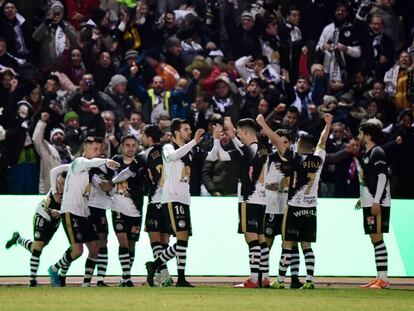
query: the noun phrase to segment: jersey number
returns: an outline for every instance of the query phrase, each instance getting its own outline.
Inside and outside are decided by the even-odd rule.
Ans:
[[[313,186],[314,182],[316,178],[316,173],[307,173],[307,176],[309,179],[308,185],[305,191],[305,195],[308,195],[310,192]]]
[[[184,210],[184,207],[180,205],[178,206],[179,205],[175,206],[174,207],[176,211],[176,214],[178,215],[182,214],[183,216],[185,212]]]

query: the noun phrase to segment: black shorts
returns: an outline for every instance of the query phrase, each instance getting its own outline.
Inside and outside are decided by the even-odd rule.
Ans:
[[[264,226],[265,210],[266,206],[264,205],[247,203],[245,202],[240,202],[238,205],[239,220],[238,233],[247,233],[247,232],[260,234],[264,234]]]
[[[98,240],[98,237],[95,226],[92,223],[88,218],[82,217],[69,213],[63,213],[61,216],[64,229],[67,236],[70,244],[72,245],[76,243],[84,243]]]
[[[149,203],[147,206],[146,216],[145,221],[145,231],[150,232],[154,232],[169,233],[169,230],[162,213],[162,207],[161,203]]]
[[[381,206],[381,212],[374,217],[371,212],[371,207],[363,207],[363,218],[364,228],[365,234],[372,234],[387,233],[389,232],[390,212],[390,206]]]
[[[288,205],[287,209],[286,209],[282,225],[282,235],[284,241],[311,242],[316,242],[317,222],[317,218],[316,207],[309,207],[309,208],[290,206]]]
[[[177,202],[169,202],[162,205],[162,211],[165,223],[166,222],[169,233],[175,236],[177,232],[188,231],[189,236],[191,236],[192,232],[190,213],[189,205],[184,204]]]
[[[91,215],[90,215],[89,219],[95,227],[98,234],[99,233],[105,233],[107,236],[109,231],[108,228],[108,223],[106,214],[106,210],[101,208],[89,207]]]
[[[34,241],[42,241],[46,245],[48,244],[57,230],[60,224],[60,218],[56,219],[52,219],[52,221],[49,221],[36,212],[34,215],[33,223],[34,221]]]
[[[131,217],[115,211],[112,211],[112,221],[114,230],[116,234],[121,233],[126,233],[128,240],[133,241],[138,241],[140,236],[140,232],[142,221],[142,217]]]
[[[274,238],[278,235],[282,234],[282,225],[284,214],[279,214],[267,213],[265,214],[264,227],[264,234],[266,238]]]

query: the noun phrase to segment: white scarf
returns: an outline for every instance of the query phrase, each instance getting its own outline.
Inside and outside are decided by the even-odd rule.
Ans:
[[[56,54],[57,56],[61,56],[66,48],[66,36],[63,30],[59,25],[56,29],[55,36],[55,48]]]
[[[214,103],[215,101],[217,108],[221,111],[219,112],[224,113],[226,108],[232,105],[232,101],[230,97],[228,97],[224,99],[217,99],[214,97],[213,96]]]
[[[385,88],[385,92],[390,95],[393,96],[396,94],[396,90],[398,78],[400,67],[401,66],[397,65],[393,67],[386,72],[384,78]]]

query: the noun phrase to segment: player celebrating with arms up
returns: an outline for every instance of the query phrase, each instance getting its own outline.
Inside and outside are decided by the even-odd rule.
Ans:
[[[382,138],[382,129],[377,125],[368,121],[360,126],[359,133],[359,138],[361,145],[365,146],[365,153],[362,158],[361,164],[358,168],[360,183],[360,199],[359,203],[363,210],[363,217],[365,234],[369,234],[374,247],[377,272],[377,278],[371,282],[361,287],[368,288],[386,289],[390,287],[387,276],[388,260],[388,255],[386,246],[383,240],[383,233],[389,233],[390,209],[390,185],[387,161],[386,155],[383,149],[377,145]]]
[[[293,174],[291,178],[288,196],[288,206],[285,212],[282,226],[283,248],[279,265],[279,275],[276,281],[271,284],[271,288],[284,288],[284,281],[287,269],[290,266],[292,257],[292,247],[294,242],[301,242],[301,246],[304,254],[307,271],[306,282],[302,288],[305,289],[313,289],[314,285],[313,281],[315,258],[311,245],[312,242],[316,242],[316,212],[318,185],[326,153],[325,148],[326,141],[329,135],[332,119],[332,115],[326,114],[324,118],[326,123],[325,127],[321,134],[316,150],[314,150],[313,139],[308,136],[299,137],[297,154],[287,148],[280,136],[273,132],[266,123],[264,118],[261,114],[257,118],[258,123],[272,142],[283,155],[292,164]]]

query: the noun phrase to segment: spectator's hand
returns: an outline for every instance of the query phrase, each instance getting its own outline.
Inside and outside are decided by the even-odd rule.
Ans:
[[[99,107],[96,105],[90,105],[89,110],[91,113],[97,115],[95,114],[99,114]]]
[[[399,136],[395,139],[395,143],[399,145],[403,143],[403,140],[401,136]]]
[[[282,69],[281,72],[281,79],[284,81],[289,83],[290,81],[290,77],[289,73],[286,69]]]
[[[355,156],[359,153],[360,149],[360,145],[355,143],[356,142],[352,141],[347,144],[346,143],[345,150],[346,152],[352,154],[354,156]]]
[[[50,117],[49,113],[47,112],[42,112],[41,115],[41,120],[44,122],[48,122],[48,121]]]
[[[308,48],[305,46],[303,46],[301,50],[304,55],[307,55],[308,53]]]
[[[120,167],[120,164],[117,162],[113,160],[109,159],[107,159],[106,164],[107,167],[114,170]]]
[[[85,20],[85,16],[79,13],[80,12],[75,12],[72,18],[72,19],[77,21],[80,22],[84,21]]]
[[[60,204],[62,200],[62,194],[58,192],[57,191],[54,195],[53,193],[53,196],[55,200],[58,204]]]
[[[372,207],[371,208],[371,213],[374,217],[375,216],[381,212],[380,204],[378,203],[373,203]]]
[[[216,139],[220,139],[223,128],[220,124],[215,124],[217,125],[213,125],[213,138]]]
[[[121,10],[120,15],[120,17],[121,15],[120,20],[126,24],[128,24],[130,22],[130,18],[128,13],[123,10]]]
[[[325,43],[323,44],[321,49],[323,50],[321,51],[330,51],[331,49],[331,44]]]
[[[10,82],[11,86],[10,88],[10,92],[14,92],[16,89],[19,83],[17,79],[15,78],[13,78]]]
[[[195,68],[192,72],[193,77],[195,80],[199,80],[200,79],[200,75],[201,75],[200,71],[196,69]]]
[[[228,130],[231,136],[230,137],[232,140],[235,136],[235,131],[234,126],[232,122],[231,117],[228,117],[228,116],[224,118],[224,125],[226,129],[227,130]]]
[[[195,134],[194,139],[197,144],[200,143],[203,137],[202,136],[205,132],[205,130],[203,129],[198,129]]]
[[[332,114],[326,113],[324,116],[324,120],[327,125],[331,125],[332,124],[333,116]]]
[[[55,101],[55,103],[51,103],[49,106],[50,109],[60,115],[63,115],[64,113],[63,108],[62,110],[59,106]]]
[[[337,46],[337,50],[339,50],[341,52],[346,53],[348,49],[348,48],[347,46],[340,43],[338,43]]]
[[[99,188],[100,187],[102,191],[106,192],[110,192],[113,188],[113,186],[111,182],[106,180],[101,180],[103,181],[99,184]]]
[[[329,86],[330,86],[331,89],[335,92],[336,92],[340,91],[343,87],[344,86],[343,83],[342,83],[338,81],[334,80],[332,81],[331,81]]]
[[[113,146],[117,147],[119,144],[115,136],[114,135],[110,135],[108,138],[108,139]]]
[[[286,104],[282,103],[279,103],[274,109],[275,112],[277,113],[281,113],[285,111],[286,109]]]
[[[52,218],[58,219],[59,218],[61,214],[60,214],[59,210],[53,209],[52,208],[51,213]],[[60,198],[60,202],[55,201],[58,203],[61,203],[61,199],[62,195],[60,194],[59,194]]]
[[[318,112],[317,107],[315,104],[310,104],[308,107],[310,113],[313,114],[314,114]]]

